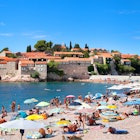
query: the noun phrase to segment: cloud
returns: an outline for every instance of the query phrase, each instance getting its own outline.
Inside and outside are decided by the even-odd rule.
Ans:
[[[46,38],[46,35],[35,35],[31,38],[37,39]]]
[[[134,36],[133,39],[138,40],[140,40],[140,36]]]
[[[140,11],[138,10],[122,10],[118,11],[118,14],[125,14],[126,15],[131,14],[135,14],[140,13]]]
[[[43,39],[47,37],[49,37],[49,36],[43,33],[41,32],[43,31],[33,31],[29,32],[26,32],[22,33],[22,36],[31,37],[29,38],[36,39]]]
[[[9,37],[14,35],[10,33],[0,33],[0,36]]]
[[[5,26],[6,24],[4,22],[0,22],[0,26]]]
[[[22,33],[22,36],[32,36],[34,34],[32,32],[28,32],[26,33]]]

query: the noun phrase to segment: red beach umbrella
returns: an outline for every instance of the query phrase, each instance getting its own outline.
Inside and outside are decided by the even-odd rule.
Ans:
[[[75,98],[75,96],[73,95],[67,95],[66,98]]]

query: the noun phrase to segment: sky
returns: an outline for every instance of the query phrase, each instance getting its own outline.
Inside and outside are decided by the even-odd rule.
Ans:
[[[27,46],[31,45],[32,49],[34,49],[34,45],[40,40],[46,40],[46,42],[52,41],[54,45],[55,44],[65,44],[69,47],[71,40],[73,48],[75,44],[79,44],[81,48],[84,48],[86,43],[89,47],[89,49],[96,48],[101,48],[105,49],[109,51],[113,50],[117,50],[125,54],[135,54],[140,55],[140,0],[0,0],[0,51],[4,48],[8,47],[10,51],[15,52],[26,52]]]

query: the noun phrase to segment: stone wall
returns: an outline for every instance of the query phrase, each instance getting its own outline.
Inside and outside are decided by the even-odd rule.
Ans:
[[[70,63],[66,64],[59,64],[58,68],[59,70],[63,70],[64,72],[64,76],[61,77],[55,74],[51,73],[48,74],[48,79],[55,80],[68,80],[68,78],[71,78],[69,77],[76,79],[87,79],[89,78],[88,71],[88,66],[90,66],[90,63]]]

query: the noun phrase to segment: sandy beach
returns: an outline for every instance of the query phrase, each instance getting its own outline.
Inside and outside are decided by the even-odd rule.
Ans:
[[[94,139],[99,140],[119,140],[117,139],[126,140],[139,140],[140,136],[139,130],[140,126],[140,116],[137,116],[129,115],[129,117],[123,120],[121,120],[114,122],[103,122],[103,120],[101,119],[96,121],[97,123],[101,123],[108,127],[109,126],[115,127],[116,129],[127,130],[128,132],[128,134],[108,134],[103,133],[107,130],[106,126],[105,128],[101,128],[98,126],[85,126],[85,133],[83,130],[82,134],[72,134],[73,135],[77,136],[81,136],[81,139],[86,140],[90,140]],[[47,118],[49,119],[43,120],[38,120],[38,122],[42,122],[47,125],[54,123],[62,118],[65,118],[69,120],[74,121],[76,118],[77,120],[77,115],[74,114],[74,111],[66,110],[65,109],[65,113],[57,114],[56,114],[52,117]],[[66,136],[66,137],[70,135],[71,137],[71,134],[67,134],[63,134],[62,128],[54,126],[52,126],[52,128],[54,132],[54,137],[48,138],[40,138],[43,140],[47,139],[54,140],[62,140],[62,136]],[[3,140],[20,140],[21,136],[21,135],[18,130],[15,131],[11,133],[13,134],[8,134],[0,137]],[[37,131],[39,130],[25,130],[25,131],[24,135],[22,139],[25,140],[27,140],[26,136],[27,136],[29,132]],[[119,111],[126,111],[126,107],[122,108],[124,107],[120,106]],[[6,118],[7,120],[10,119],[10,115],[12,114],[8,114],[8,115]]]
[[[106,126],[104,127],[100,127],[99,125],[89,126],[85,124],[85,126],[84,130],[83,130],[78,133],[68,134],[64,134],[63,131],[62,127],[59,127],[55,125],[57,121],[58,121],[63,118],[64,118],[67,120],[71,120],[71,122],[75,122],[73,121],[77,120],[78,116],[77,113],[76,115],[77,109],[66,109],[65,105],[60,105],[59,108],[63,108],[65,110],[64,111],[58,114],[54,114],[54,116],[49,117],[46,119],[36,121],[42,123],[43,123],[53,129],[53,137],[47,138],[39,138],[42,140],[47,140],[45,139],[52,140],[66,140],[61,138],[64,136],[65,138],[69,136],[74,136],[81,137],[81,140],[94,140],[92,139],[99,140],[127,140],[139,140],[140,138],[140,132],[139,134],[140,126],[140,116],[138,115],[130,115],[124,119],[115,121],[103,121],[106,120],[101,117],[97,120],[96,119],[96,123],[101,124]],[[109,99],[114,101],[113,105],[115,104],[117,107],[116,111],[117,111],[120,113],[125,112],[129,114],[131,112],[133,112],[134,108],[134,106],[125,106],[120,102],[124,99],[120,98],[116,101],[112,99]],[[19,140],[21,139],[21,135],[18,129],[15,131],[8,133],[10,134],[4,135],[0,135],[0,139],[3,140]],[[129,133],[125,134],[119,134],[103,133],[106,132],[109,126],[111,126],[117,129],[118,130],[125,130]],[[33,130],[25,130],[24,137],[23,135],[22,140],[27,140],[27,135],[32,132],[39,131],[37,130],[31,129]],[[8,117],[7,115],[5,118],[8,122],[11,118],[13,114],[13,113],[8,113]],[[97,107],[97,104],[91,104],[92,103],[88,104],[96,111]],[[55,106],[51,107],[47,107],[46,112],[49,113]],[[136,81],[140,80],[138,78],[136,78],[138,79],[130,79]],[[98,102],[101,101],[106,101],[103,99],[99,99]],[[91,115],[94,112],[86,112]],[[121,80],[124,81],[126,77],[123,79],[121,76]],[[95,102],[97,103],[97,100],[93,100],[93,103]],[[109,100],[107,103],[110,105]],[[40,110],[41,112],[45,110]],[[80,128],[82,129],[81,125]],[[27,109],[26,112],[28,112]],[[15,115],[16,113],[16,112],[14,113]],[[75,139],[70,139],[73,140]]]

